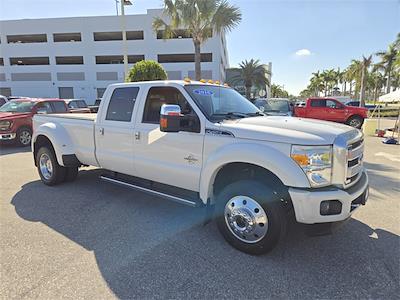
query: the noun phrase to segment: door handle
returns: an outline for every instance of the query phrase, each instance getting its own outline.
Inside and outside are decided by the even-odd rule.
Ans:
[[[100,130],[99,131],[101,135],[104,135],[104,128],[100,128]]]
[[[136,132],[135,133],[135,140],[140,140],[140,132],[138,131]]]

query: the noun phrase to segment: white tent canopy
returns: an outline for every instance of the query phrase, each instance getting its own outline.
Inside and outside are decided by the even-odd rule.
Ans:
[[[400,102],[400,89],[395,91],[394,91],[390,93],[383,95],[379,97],[379,102],[383,102],[387,103],[394,102]]]

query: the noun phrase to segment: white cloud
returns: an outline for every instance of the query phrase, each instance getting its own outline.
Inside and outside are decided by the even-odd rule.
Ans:
[[[300,49],[294,53],[296,54],[294,55],[299,56],[310,56],[312,54],[310,50],[308,49]]]

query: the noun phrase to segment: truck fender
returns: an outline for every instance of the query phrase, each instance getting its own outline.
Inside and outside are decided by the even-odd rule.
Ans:
[[[62,155],[73,154],[75,153],[74,145],[67,131],[61,126],[57,126],[57,124],[53,122],[48,122],[41,125],[35,129],[32,146],[36,141],[38,136],[42,135],[46,137],[50,140],[55,151],[56,157],[59,165],[64,166]]]
[[[219,170],[224,166],[230,163],[247,163],[259,166],[268,170],[277,176],[285,186],[309,188],[310,185],[306,176],[302,169],[289,157],[283,153],[273,148],[262,145],[247,143],[240,143],[223,146],[209,156],[203,167],[200,180],[200,197],[204,203],[213,196],[213,184]]]

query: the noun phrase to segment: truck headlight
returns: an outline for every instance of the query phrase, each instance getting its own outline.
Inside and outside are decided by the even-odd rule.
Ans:
[[[11,121],[0,121],[0,130],[4,131],[9,129],[11,127],[12,123]]]
[[[320,187],[327,186],[331,184],[332,171],[332,146],[309,146],[293,145],[291,151],[291,158],[302,168],[306,175],[310,183],[311,187]]]

